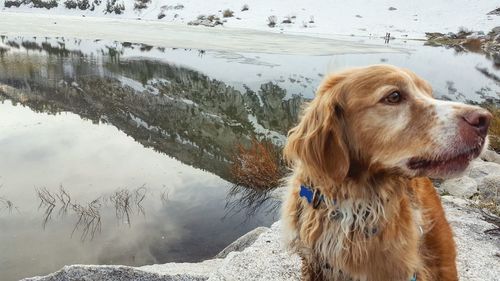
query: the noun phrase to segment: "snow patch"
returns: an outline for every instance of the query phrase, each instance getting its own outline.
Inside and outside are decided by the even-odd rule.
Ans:
[[[248,121],[254,126],[255,130],[256,133],[271,140],[275,145],[281,146],[285,144],[286,140],[286,136],[278,132],[271,130],[267,129],[260,124],[259,124],[256,116],[249,113],[248,117]]]

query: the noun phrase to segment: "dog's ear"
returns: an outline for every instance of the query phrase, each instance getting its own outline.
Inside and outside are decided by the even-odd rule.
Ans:
[[[298,125],[290,130],[288,134],[288,139],[284,149],[284,157],[290,163],[299,161],[310,180],[325,184],[333,182],[338,183],[342,182],[348,174],[350,164],[348,148],[344,140],[344,134],[342,117],[343,113],[343,108],[341,102],[340,84],[344,77],[337,76],[330,76],[323,81],[314,99],[306,106],[301,119]]]

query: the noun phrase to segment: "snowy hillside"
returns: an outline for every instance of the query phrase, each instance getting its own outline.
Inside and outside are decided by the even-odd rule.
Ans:
[[[83,16],[115,17],[132,19],[153,20],[186,24],[195,20],[201,15],[205,15],[212,23],[220,26],[237,27],[288,33],[302,33],[314,36],[345,35],[368,36],[384,36],[388,31],[393,37],[410,38],[425,38],[425,32],[455,32],[462,28],[487,32],[500,24],[500,15],[487,14],[500,7],[499,0],[428,0],[414,1],[398,0],[317,0],[313,1],[299,0],[209,0],[89,0],[0,0],[0,12],[21,12]]]

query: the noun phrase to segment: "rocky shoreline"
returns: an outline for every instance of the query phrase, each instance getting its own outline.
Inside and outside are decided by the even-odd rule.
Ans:
[[[172,263],[134,267],[114,265],[69,265],[50,275],[23,279],[27,281],[98,280],[138,280],[145,281],[168,280],[193,281],[204,280],[300,280],[300,261],[299,257],[284,250],[280,237],[280,222],[278,221],[269,228],[260,227],[248,233],[230,245],[214,258],[198,263]],[[443,194],[442,200],[448,219],[452,226],[458,250],[457,263],[461,280],[470,281],[493,281],[498,280],[500,264],[500,221],[490,220],[496,216],[487,216],[487,212],[497,213],[500,205],[500,156],[493,152],[487,152],[482,158],[474,161],[469,169],[462,177],[438,183],[438,190]],[[490,202],[494,205],[483,206],[481,202]]]
[[[456,33],[451,32],[446,34],[435,32],[426,33],[427,40],[426,45],[435,46],[442,46],[455,49],[458,52],[466,52],[483,53],[492,59],[495,65],[500,66],[500,26],[497,26],[487,33],[480,31],[477,32],[465,29],[460,30]]]

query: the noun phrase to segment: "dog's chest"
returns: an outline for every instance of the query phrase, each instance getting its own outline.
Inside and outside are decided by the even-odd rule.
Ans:
[[[306,244],[308,255],[312,255],[312,260],[321,261],[316,266],[321,267],[324,273],[329,273],[329,280],[343,280],[347,281],[366,280],[366,273],[371,271],[372,267],[384,266],[383,261],[395,260],[400,259],[403,253],[397,251],[387,250],[392,247],[397,248],[396,241],[405,243],[411,241],[405,248],[409,252],[417,252],[415,241],[421,234],[423,218],[419,208],[410,204],[402,211],[401,206],[388,203],[384,198],[379,200],[347,200],[334,204],[327,204],[321,208],[314,209],[306,204],[302,204],[301,218],[299,220],[300,230],[300,240]]]

